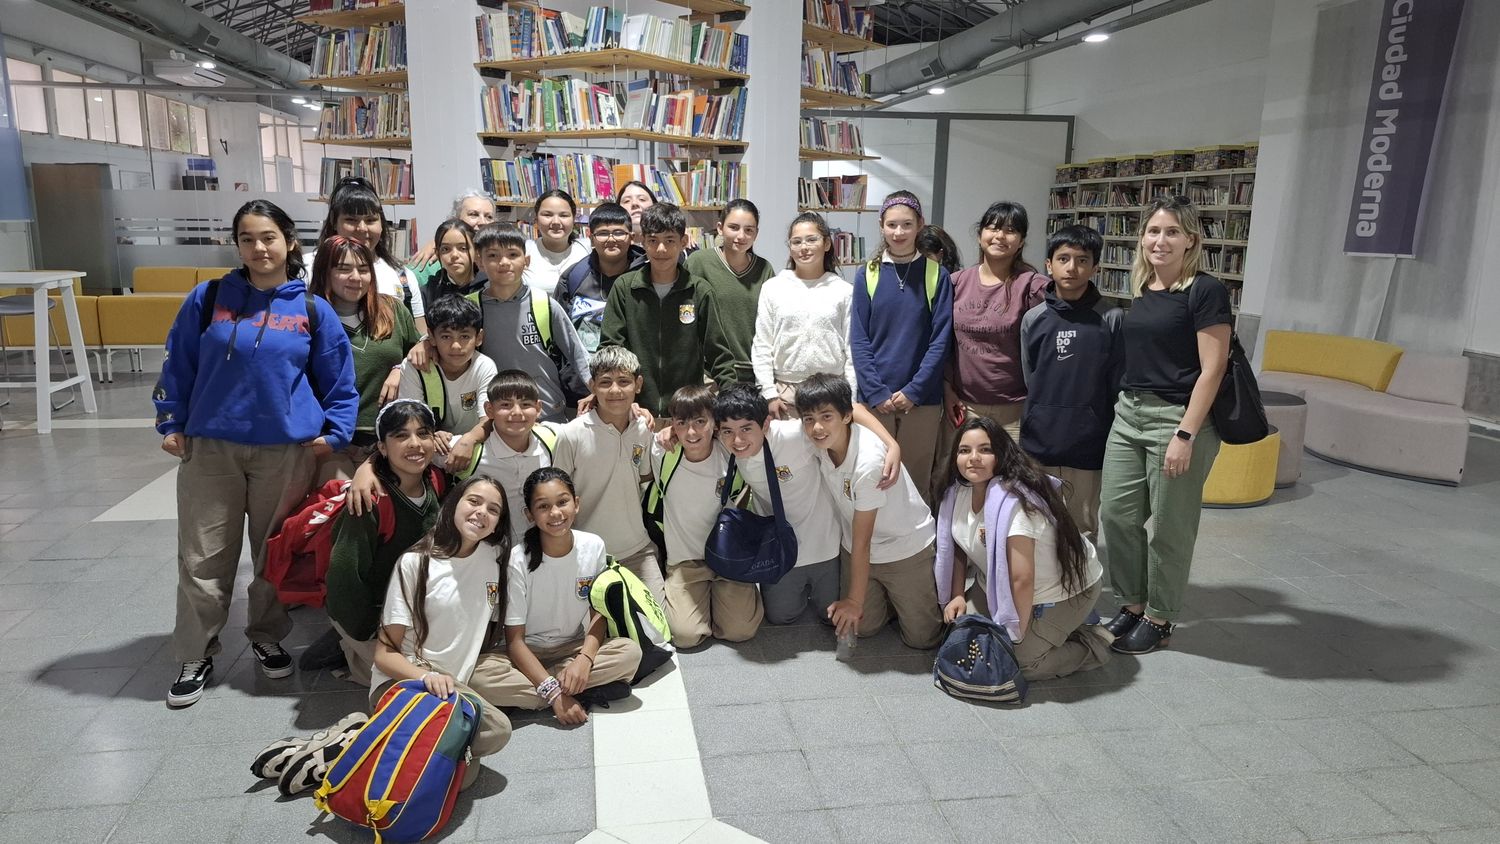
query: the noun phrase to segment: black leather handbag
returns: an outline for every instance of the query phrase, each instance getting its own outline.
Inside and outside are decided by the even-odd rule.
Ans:
[[[1269,434],[1269,427],[1257,381],[1246,353],[1236,334],[1232,330],[1227,368],[1217,395],[1211,407],[1210,416],[1219,437],[1224,444],[1243,445],[1260,441]]]

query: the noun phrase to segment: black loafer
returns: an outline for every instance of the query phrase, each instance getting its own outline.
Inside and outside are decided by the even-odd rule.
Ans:
[[[1113,651],[1124,654],[1142,655],[1167,646],[1174,628],[1170,622],[1159,625],[1141,617],[1139,622],[1121,637],[1117,637],[1111,647]]]
[[[1122,606],[1117,615],[1105,624],[1105,629],[1118,639],[1122,637],[1132,629],[1143,617],[1143,613],[1135,613]]]
[[[615,681],[586,689],[574,697],[586,709],[591,710],[597,707],[608,708],[610,702],[623,699],[631,695],[631,686],[624,681]]]

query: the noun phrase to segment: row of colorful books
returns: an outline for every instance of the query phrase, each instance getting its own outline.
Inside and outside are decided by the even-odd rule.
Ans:
[[[554,9],[545,9],[525,3],[506,3],[503,8],[479,15],[476,19],[476,37],[481,61],[501,62],[615,49],[627,49],[706,67],[745,73],[748,63],[748,37],[734,32],[727,23],[717,25],[680,18],[666,18],[645,14],[626,14],[609,6],[592,6],[584,17]]]
[[[874,16],[868,8],[852,9],[849,0],[804,0],[804,20],[817,26],[868,40],[873,35]]]
[[[314,77],[327,77],[371,74],[406,69],[407,63],[405,23],[395,23],[331,32],[318,37],[309,69]]]
[[[647,78],[604,84],[568,77],[490,84],[481,89],[480,100],[485,132],[558,132],[621,129],[635,129],[694,138],[735,139],[741,136],[746,105],[746,88],[672,90],[670,83]]]
[[[864,209],[867,199],[868,175],[847,175],[812,178],[798,178],[798,200],[799,206],[821,209]]]
[[[865,244],[865,238],[857,233],[838,229],[833,229],[831,233],[833,237],[833,251],[839,263],[844,264],[850,264],[863,261],[866,255]]]
[[[649,185],[660,201],[686,206],[721,205],[746,193],[747,170],[741,162],[711,161],[681,162],[664,158],[662,167],[639,164],[624,164],[617,159],[585,153],[547,154],[541,153],[508,159],[485,159],[481,161],[481,178],[484,189],[500,201],[530,203],[547,190],[558,189],[566,191],[584,206],[614,200],[617,187],[634,179]]]
[[[363,177],[371,182],[380,198],[385,201],[414,199],[414,186],[411,162],[402,159],[385,157],[356,157],[354,158],[323,158],[321,163],[320,196],[328,196],[341,179],[349,177]]]
[[[860,129],[857,124],[844,120],[825,120],[817,118],[801,118],[800,123],[800,147],[846,154],[864,155],[864,149]]]
[[[309,13],[324,13],[338,11],[352,11],[391,5],[402,5],[402,0],[309,0]]]
[[[358,139],[408,138],[411,131],[408,94],[403,92],[372,96],[348,96],[337,102],[324,102],[316,137],[320,141],[330,141]]]
[[[869,83],[868,75],[861,73],[853,60],[839,60],[836,53],[819,47],[805,47],[803,55],[802,80],[803,86],[860,97],[868,97]]]

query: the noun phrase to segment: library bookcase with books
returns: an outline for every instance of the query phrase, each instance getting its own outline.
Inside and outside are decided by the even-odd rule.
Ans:
[[[746,193],[748,175],[743,163],[748,74],[748,39],[733,26],[750,12],[750,5],[729,0],[662,0],[689,13],[672,18],[632,13],[613,5],[593,5],[583,15],[523,2],[482,1],[475,21],[482,130],[478,136],[490,154],[479,162],[482,184],[502,208],[529,209],[540,194],[555,187],[568,191],[584,209],[613,199],[619,187],[634,179],[649,185],[660,201],[675,203],[690,212],[713,212]]]
[[[1204,230],[1202,269],[1225,282],[1236,314],[1241,297],[1255,179],[1256,147],[1252,145],[1218,146],[1093,159],[1082,163],[1060,165],[1050,191],[1047,225],[1048,234],[1066,225],[1081,224],[1097,229],[1104,237],[1104,249],[1096,281],[1102,293],[1128,306],[1132,297],[1129,282],[1131,266],[1135,258],[1144,207],[1160,195],[1185,195],[1197,205]]]

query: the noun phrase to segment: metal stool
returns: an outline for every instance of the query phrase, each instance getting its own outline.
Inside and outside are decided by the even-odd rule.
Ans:
[[[30,316],[35,314],[34,297],[30,294],[19,294],[0,297],[0,318],[11,316]],[[49,334],[59,355],[66,377],[73,377],[68,364],[68,360],[52,319],[51,311],[57,307],[57,299],[50,296],[47,300]],[[0,357],[3,361],[4,370],[9,381],[8,354],[9,348],[4,336],[3,322],[0,322]],[[60,405],[52,405],[52,410],[58,410],[68,406],[76,401],[76,388],[69,387],[69,392],[73,395]],[[0,406],[7,406],[10,402],[8,397],[0,402]]]

